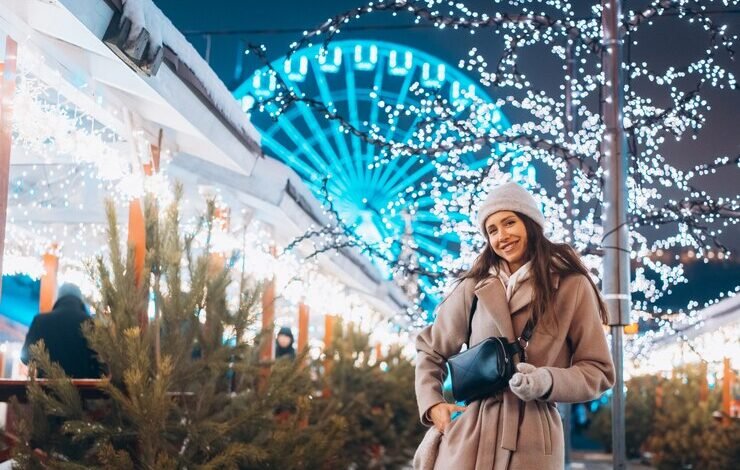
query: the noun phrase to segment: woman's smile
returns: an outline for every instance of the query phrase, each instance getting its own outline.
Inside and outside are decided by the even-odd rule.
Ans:
[[[501,251],[502,251],[507,254],[510,254],[514,252],[518,245],[518,241],[511,241],[513,242],[502,243],[500,246]]]

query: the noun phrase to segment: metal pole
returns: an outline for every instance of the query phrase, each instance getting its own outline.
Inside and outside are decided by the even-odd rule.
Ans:
[[[204,58],[207,63],[210,64],[210,60],[212,41],[212,36],[208,33],[205,38],[206,40],[206,46]]]
[[[623,326],[629,324],[630,305],[629,284],[630,279],[629,264],[629,236],[626,216],[627,207],[626,181],[628,165],[622,119],[623,92],[620,27],[621,5],[620,0],[602,0],[603,55],[602,62],[604,77],[602,115],[605,128],[601,151],[604,171],[604,196],[602,216],[604,233],[602,247],[604,252],[602,288],[609,313],[612,336],[612,351],[616,374],[612,405],[612,430],[613,468],[621,470],[626,468],[625,430],[624,419],[623,340]]]
[[[566,46],[566,74],[567,80],[565,86],[565,119],[566,138],[569,143],[573,143],[575,134],[577,127],[577,114],[574,109],[573,102],[573,91],[572,84],[575,80],[575,75],[576,71],[573,47],[573,41],[569,39]],[[574,243],[574,231],[573,217],[574,211],[574,199],[572,191],[573,185],[573,170],[572,165],[568,164],[567,169],[566,179],[564,183],[565,197],[568,206],[566,211],[567,217],[566,226],[568,233],[569,243]],[[561,414],[563,422],[564,442],[564,463],[566,469],[570,469],[572,457],[571,455],[572,447],[571,432],[572,434],[571,411],[571,404],[567,403],[561,407]]]
[[[612,440],[613,468],[616,470],[626,470],[625,420],[624,417],[625,413],[624,392],[623,365],[623,339],[622,326],[616,325],[611,326],[612,334],[612,352],[616,370],[616,379],[613,391],[612,404]]]

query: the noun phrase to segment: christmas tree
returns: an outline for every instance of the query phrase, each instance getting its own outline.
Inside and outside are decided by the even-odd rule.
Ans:
[[[705,469],[731,469],[740,457],[740,424],[735,419],[726,427],[720,422],[713,419],[713,412],[720,408],[721,393],[718,386],[713,389],[705,388],[706,397],[702,397],[702,374],[706,373],[704,368],[690,365],[674,370],[670,379],[664,379],[657,376],[640,376],[631,378],[627,383],[625,416],[627,455],[633,457],[638,457],[645,453],[653,454],[653,463],[660,469],[700,468]],[[610,411],[604,408],[597,410],[588,433],[607,447],[611,446]]]
[[[721,394],[719,386],[709,392],[706,400],[699,401],[703,370],[695,365],[676,369],[670,379],[664,381],[659,385],[662,389],[660,403],[655,412],[654,431],[648,440],[647,446],[655,455],[654,462],[659,469],[690,468],[715,469],[726,469],[735,468],[740,457],[740,424],[735,419],[726,427],[720,422],[713,419],[712,412],[720,408]]]
[[[627,389],[625,407],[625,435],[626,455],[631,458],[637,458],[641,456],[645,442],[652,433],[653,429],[656,399],[656,386],[658,382],[658,377],[648,375],[632,377],[626,384]],[[611,428],[611,410],[607,407],[600,407],[593,416],[587,434],[605,447],[607,451],[611,452],[612,441]]]
[[[30,410],[19,425],[22,438],[15,457],[18,468],[104,468],[108,469],[243,468],[326,468],[327,456],[337,454],[346,422],[342,417],[327,416],[319,421],[308,421],[313,387],[308,368],[302,366],[301,360],[262,364],[258,360],[261,335],[246,341],[246,334],[258,313],[261,286],[242,274],[238,283],[238,296],[229,296],[226,291],[235,284],[225,256],[213,252],[211,237],[214,225],[215,203],[208,200],[206,212],[193,232],[183,235],[177,202],[160,214],[154,201],[145,204],[148,250],[143,269],[137,271],[132,247],[124,255],[112,202],[107,206],[109,246],[108,256],[98,256],[93,270],[102,298],[95,306],[96,316],[84,333],[107,372],[100,385],[107,399],[85,401],[59,366],[51,362],[41,343],[32,348],[32,369],[43,369],[50,382],[42,387],[36,380],[28,388]],[[150,322],[142,321],[149,305],[149,291],[153,294],[155,316]]]
[[[369,335],[349,325],[345,327],[338,321],[333,332],[333,340],[325,355],[331,364],[321,368],[320,383],[327,395],[317,402],[313,412],[314,420],[320,422],[330,416],[338,416],[346,422],[345,442],[339,450],[332,468],[403,468],[407,467],[424,432],[418,417],[414,391],[414,366],[402,353],[401,348],[393,347],[381,358],[374,354]]]

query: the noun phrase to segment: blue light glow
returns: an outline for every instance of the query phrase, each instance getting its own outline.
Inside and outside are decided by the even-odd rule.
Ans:
[[[404,214],[411,214],[414,243],[418,245],[421,265],[430,266],[443,256],[456,255],[459,249],[459,237],[453,233],[439,233],[439,219],[432,212],[435,200],[421,189],[437,174],[434,162],[447,160],[447,154],[436,154],[421,162],[419,158],[397,158],[379,163],[377,149],[355,136],[342,131],[337,121],[327,120],[302,102],[285,109],[275,121],[266,113],[252,114],[252,122],[261,131],[265,150],[290,165],[320,198],[322,177],[331,174],[328,190],[345,222],[356,225],[356,233],[369,243],[400,240],[405,228]],[[288,61],[280,58],[271,64],[281,78],[297,95],[319,100],[359,129],[370,129],[388,141],[404,142],[414,138],[419,126],[424,122],[424,113],[407,111],[423,108],[424,97],[413,91],[414,85],[426,87],[457,105],[466,106],[476,97],[487,103],[493,102],[487,93],[459,70],[426,53],[401,45],[377,41],[347,40],[334,42],[324,52],[319,45],[303,49]],[[243,83],[233,94],[246,106],[256,104],[244,97],[251,96],[258,102],[277,93],[275,79],[264,68]],[[477,118],[481,125],[502,132],[510,126],[502,111],[486,109]],[[464,157],[473,169],[482,167],[491,154],[481,158],[472,154]],[[269,114],[277,109],[275,102],[264,106]],[[394,256],[399,256],[400,246],[389,247]],[[422,278],[422,286],[429,284]]]

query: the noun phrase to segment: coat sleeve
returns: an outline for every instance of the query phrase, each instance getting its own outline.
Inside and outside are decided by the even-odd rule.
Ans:
[[[446,362],[447,358],[459,352],[463,343],[467,340],[468,318],[472,297],[472,283],[463,281],[458,284],[444,301],[439,305],[434,323],[421,330],[416,339],[416,348],[417,352],[415,376],[415,388],[420,416],[423,424],[429,426],[433,425],[426,413],[435,405],[445,401],[442,392],[442,386],[446,373]]]
[[[598,398],[605,391],[614,385],[615,373],[610,351],[607,344],[599,314],[599,306],[596,293],[586,277],[582,276],[578,288],[574,310],[568,333],[568,339],[572,348],[571,366],[567,368],[545,367],[551,374],[553,381],[551,392],[547,398],[548,401],[571,403],[584,402]]]

